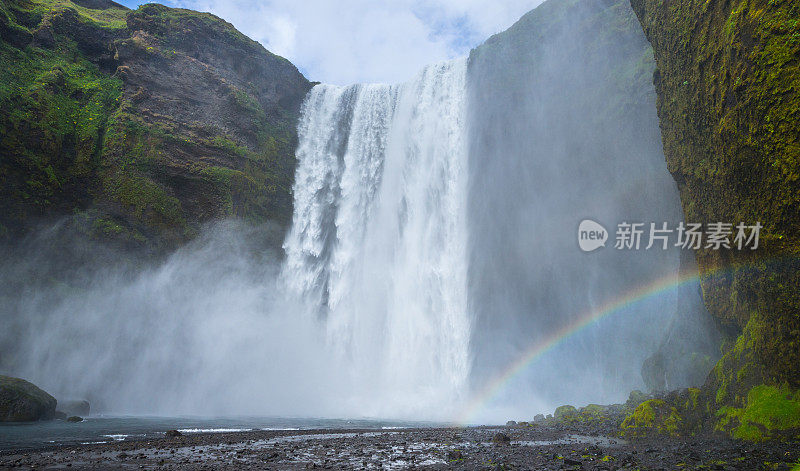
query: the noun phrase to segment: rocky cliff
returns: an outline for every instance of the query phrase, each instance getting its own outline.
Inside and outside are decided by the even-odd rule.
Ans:
[[[760,247],[755,251],[697,250],[704,302],[728,337],[723,356],[704,386],[705,407],[715,427],[745,439],[797,435],[800,430],[800,394],[793,393],[800,385],[800,260],[800,98],[800,4],[792,0],[671,0],[630,0],[656,55],[657,70],[654,75],[663,143],[668,166],[678,185],[687,221],[762,224]]]
[[[214,15],[150,4],[133,11],[108,0],[1,0],[0,5],[0,230],[0,237],[12,238],[28,231],[35,221],[67,216],[76,228],[97,238],[153,251],[171,248],[193,237],[204,221],[233,215],[255,222],[273,221],[285,227],[290,222],[296,121],[302,99],[311,85],[290,62],[271,53]]]

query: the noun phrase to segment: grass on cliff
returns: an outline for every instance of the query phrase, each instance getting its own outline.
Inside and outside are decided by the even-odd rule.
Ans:
[[[25,26],[32,27],[39,24],[43,18],[44,19],[68,8],[76,11],[80,20],[86,22],[91,22],[96,26],[104,28],[117,29],[126,27],[126,15],[130,10],[123,8],[93,9],[86,8],[69,0],[24,0],[15,2],[16,16],[25,18]]]
[[[86,196],[88,180],[98,165],[109,111],[116,107],[120,98],[122,85],[118,79],[101,72],[96,65],[82,58],[73,43],[64,40],[57,50],[48,50],[32,47],[19,49],[0,41],[0,128],[4,129],[0,141],[0,179],[3,183],[2,192],[13,200],[22,201],[42,212],[59,201],[70,200],[70,195]]]
[[[199,30],[206,29],[220,34],[220,38],[230,42],[237,42],[251,46],[261,47],[258,43],[237,30],[233,25],[213,14],[180,8],[171,8],[155,3],[151,3],[140,6],[131,19],[135,22],[142,21],[141,25],[146,25],[146,29],[149,33],[159,37],[169,36],[171,41],[181,41],[189,38]]]

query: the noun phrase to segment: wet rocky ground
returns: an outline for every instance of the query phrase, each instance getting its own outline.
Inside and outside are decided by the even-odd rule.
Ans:
[[[376,430],[348,430],[256,431],[229,433],[190,434],[160,439],[65,447],[26,451],[8,451],[0,454],[0,469],[180,469],[203,470],[230,469],[288,470],[305,469],[517,469],[540,470],[681,470],[688,469],[719,470],[791,470],[800,459],[800,443],[771,442],[760,444],[745,443],[718,436],[700,436],[687,439],[667,438],[624,440],[615,435],[613,425],[598,423],[551,424],[488,427]]]

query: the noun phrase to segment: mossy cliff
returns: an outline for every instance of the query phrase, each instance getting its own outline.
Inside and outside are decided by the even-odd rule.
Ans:
[[[800,436],[798,391],[800,380],[800,200],[800,4],[792,0],[671,0],[630,0],[654,51],[657,67],[654,77],[664,149],[669,169],[678,185],[687,222],[763,223],[758,250],[697,250],[704,303],[727,337],[720,360],[702,390],[701,399],[712,426],[738,437],[753,439]]]
[[[95,237],[149,250],[169,249],[194,236],[202,223],[215,218],[234,216],[258,223],[270,220],[286,226],[291,218],[291,189],[294,171],[295,126],[300,104],[311,85],[290,62],[269,52],[214,15],[150,4],[133,11],[108,0],[44,0],[0,1],[0,233],[0,237],[12,238],[28,231],[36,221],[69,216],[76,227]]]

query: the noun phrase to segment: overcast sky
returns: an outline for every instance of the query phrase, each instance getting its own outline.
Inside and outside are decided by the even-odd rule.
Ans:
[[[166,0],[165,4],[213,13],[230,22],[241,31],[264,45],[268,50],[289,59],[311,80],[339,84],[362,82],[397,82],[409,79],[426,64],[464,55],[491,35],[507,28],[526,12],[538,5],[541,0],[277,0]],[[145,1],[123,0],[124,5],[134,8]]]

